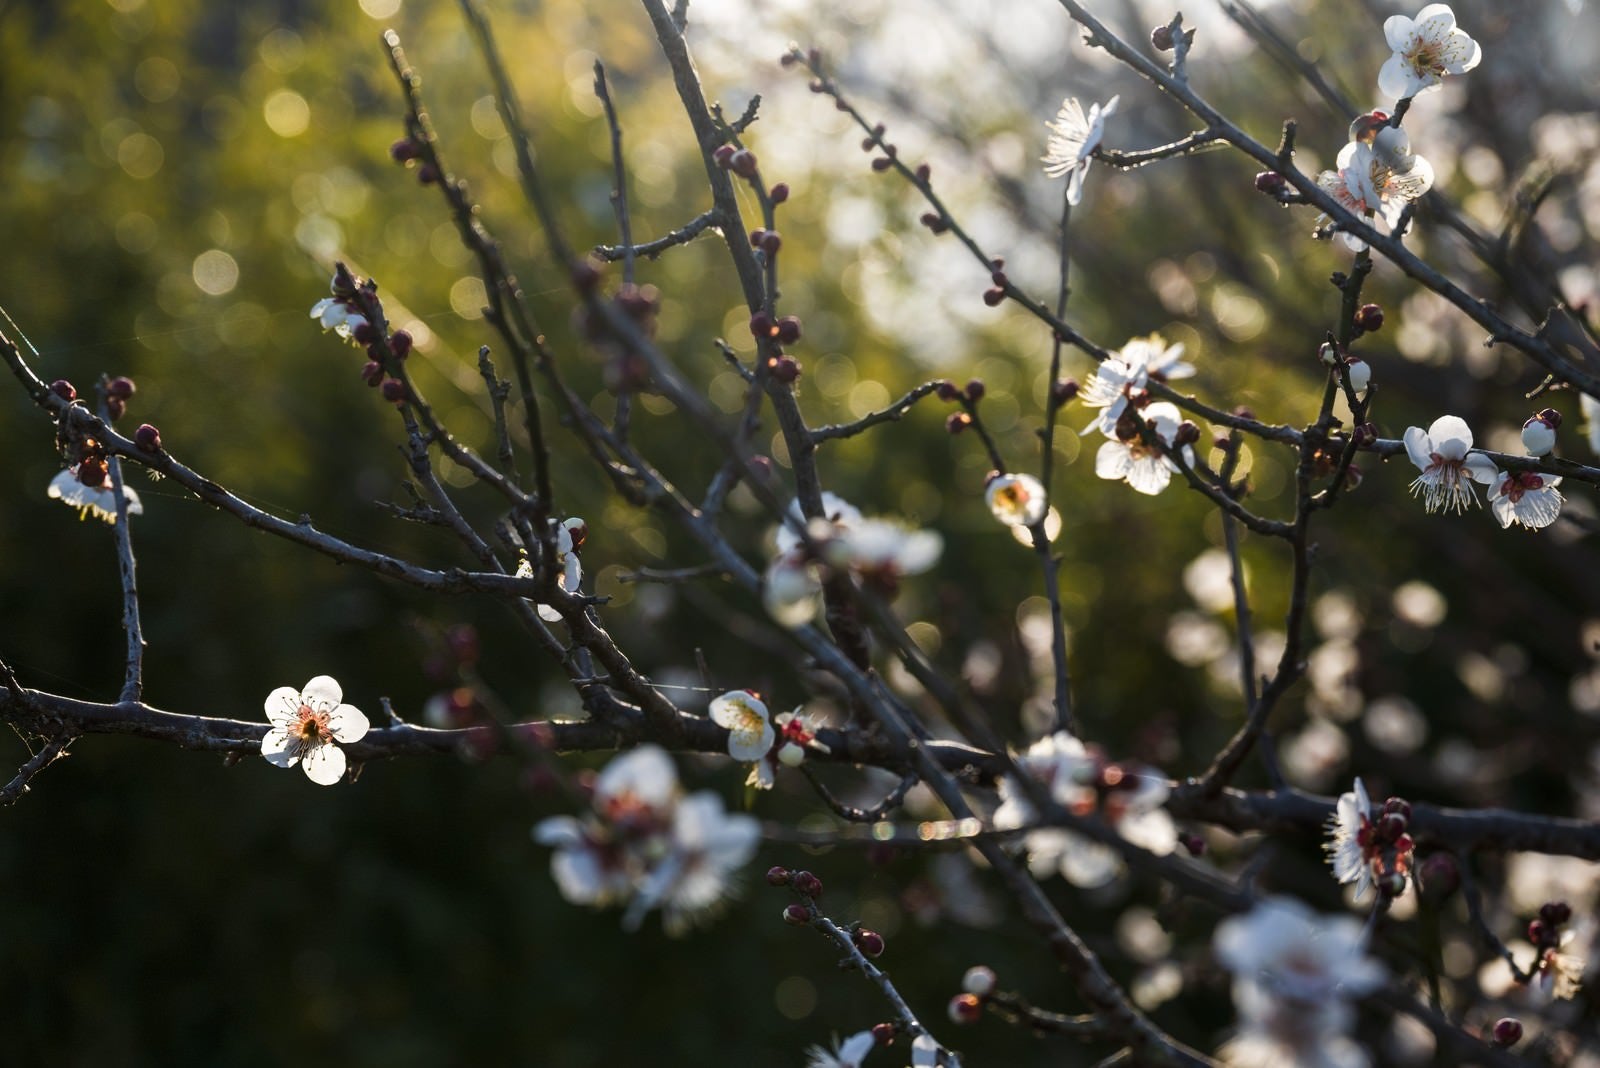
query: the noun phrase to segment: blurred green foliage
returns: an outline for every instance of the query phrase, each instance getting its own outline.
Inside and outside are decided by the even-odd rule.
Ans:
[[[127,421],[157,423],[170,451],[252,502],[374,548],[446,567],[470,562],[440,531],[400,523],[373,501],[405,502],[397,421],[358,377],[361,357],[306,318],[337,257],[379,280],[392,319],[419,334],[418,380],[448,425],[486,453],[492,441],[472,354],[495,339],[480,316],[481,291],[437,194],[387,158],[403,117],[378,31],[392,24],[419,70],[448,166],[466,177],[575,386],[609,413],[600,365],[570,327],[571,296],[517,192],[509,145],[460,14],[450,3],[41,1],[0,7],[0,173],[5,179],[0,299],[42,352],[36,369],[87,389],[102,372],[139,381]],[[248,758],[238,767],[138,740],[91,737],[45,774],[0,835],[0,986],[15,1063],[800,1064],[802,1047],[885,1015],[816,938],[777,923],[784,897],[757,884],[716,925],[676,942],[561,902],[527,828],[556,804],[528,788],[513,761],[412,760],[368,768],[356,786],[323,791]],[[1007,80],[1003,47],[949,14],[956,59],[927,96],[893,78],[929,40],[867,39],[886,7],[777,7],[750,16],[705,4],[708,91],[737,113],[752,91],[766,95],[749,143],[796,192],[783,211],[783,309],[803,316],[801,400],[812,423],[853,419],[932,375],[986,380],[985,418],[1015,466],[1034,469],[1050,339],[1015,308],[983,308],[984,272],[920,226],[911,192],[866,167],[840,117],[776,64],[788,36],[825,43],[862,105],[933,162],[936,183],[1024,285],[1052,294],[1058,188],[1037,173],[1043,123],[1066,92],[1124,98],[1109,145],[1152,146],[1188,130],[1176,107],[1086,50],[1059,11],[1043,1],[1028,11],[1063,62],[1029,53]],[[1319,523],[1316,595],[1338,590],[1355,611],[1356,707],[1331,723],[1348,748],[1313,785],[1341,789],[1352,770],[1419,799],[1567,812],[1597,725],[1572,713],[1568,680],[1588,665],[1579,635],[1598,598],[1587,523],[1535,536],[1500,532],[1486,516],[1427,517],[1404,490],[1413,473],[1396,460]],[[573,704],[503,611],[476,599],[435,600],[258,535],[163,484],[135,479],[146,513],[135,525],[148,653],[146,699],[174,711],[253,718],[269,689],[330,672],[374,719],[380,694],[409,720],[451,677],[435,670],[440,633],[465,622],[483,635],[482,679],[516,715],[571,714]],[[1249,162],[1221,151],[1121,176],[1100,166],[1071,225],[1073,322],[1108,347],[1156,330],[1189,346],[1200,396],[1277,422],[1306,423],[1321,389],[1315,351],[1338,308],[1328,277],[1350,254],[1307,239],[1312,219],[1254,194]],[[1196,610],[1180,573],[1222,537],[1215,511],[1176,486],[1156,500],[1096,480],[1082,412],[1068,409],[1056,489],[1076,692],[1090,735],[1112,751],[1193,775],[1241,718],[1226,672],[1175,662],[1167,637],[1175,613]],[[1036,563],[983,510],[984,456],[931,399],[895,425],[823,448],[827,485],[866,510],[938,527],[947,547],[935,575],[909,581],[896,606],[943,669],[968,679],[1001,731],[1020,745],[1041,724],[1023,629],[1042,607]],[[493,13],[569,236],[579,247],[613,240],[608,137],[588,87],[596,54],[606,62],[624,122],[635,234],[650,238],[709,205],[690,134],[641,11],[613,1],[505,4]],[[0,651],[30,686],[109,701],[122,676],[116,564],[108,532],[43,497],[57,465],[50,424],[13,389],[1,431],[5,613]],[[582,451],[563,441],[555,476],[560,508],[591,520],[586,570],[613,600],[604,617],[637,664],[658,679],[693,683],[697,648],[720,686],[751,686],[786,708],[806,699],[805,678],[750,600],[721,588],[628,587],[622,569],[701,562],[680,533],[612,498]],[[839,919],[861,912],[890,939],[889,969],[925,1018],[938,1020],[963,968],[982,960],[1044,1005],[1075,1004],[1019,919],[1002,909],[992,930],[914,918],[941,894],[924,857],[807,856],[769,845],[756,863],[806,863],[825,877]],[[1450,112],[1412,134],[1451,196],[1493,219],[1533,160],[1532,117],[1594,108],[1596,79],[1558,63],[1520,82],[1503,53],[1553,29],[1461,4],[1488,56]],[[1384,436],[1454,411],[1498,445],[1532,408],[1516,396],[1538,382],[1518,358],[1477,351],[1461,317],[1430,312],[1396,271],[1380,267],[1367,289],[1391,324],[1360,347],[1374,366]],[[737,288],[716,235],[639,266],[663,294],[660,341],[725,411],[743,398],[712,339],[750,349]],[[1225,77],[1209,67],[1203,34],[1191,68],[1203,90],[1261,140],[1298,115],[1303,156],[1331,162],[1348,122],[1254,47],[1234,45]],[[1364,107],[1384,50],[1376,26],[1333,4],[1273,8],[1308,58]],[[692,497],[704,490],[716,453],[657,400],[643,400],[634,437]],[[1142,970],[1109,918],[1155,889],[1088,896],[1051,885],[1122,980]],[[1156,1017],[1192,1042],[1212,1043],[1229,1019],[1222,985],[1193,976]],[[1076,1063],[1077,1052],[989,1024],[954,1038],[982,1063]],[[1591,258],[1600,226],[1573,196],[1579,166],[1542,210],[1580,235],[1542,253],[1554,272]],[[1279,515],[1292,503],[1292,454],[1251,442],[1252,507]],[[1247,538],[1258,630],[1282,620],[1286,553]],[[1333,907],[1313,841],[1286,842],[1270,880]],[[1505,297],[1426,211],[1414,243],[1492,300]],[[1403,696],[1421,717],[1426,741],[1398,748],[1362,717],[1384,695]],[[1408,623],[1391,594],[1412,579],[1443,593],[1444,619]],[[1203,959],[1210,918],[1181,904],[1168,914],[1183,961]],[[737,494],[729,523],[756,562],[770,521]],[[685,777],[737,794],[743,771],[686,761]],[[794,782],[759,809],[792,820],[817,808]],[[1305,684],[1279,712],[1286,737],[1308,717]],[[498,501],[463,487],[468,515],[492,520]],[[1572,515],[1593,517],[1587,488],[1571,486]]]

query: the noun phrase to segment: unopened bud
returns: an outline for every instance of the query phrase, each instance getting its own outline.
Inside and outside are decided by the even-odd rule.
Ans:
[[[892,158],[885,156],[875,157],[871,162],[871,168],[874,172],[881,173],[885,172],[891,168],[893,164]]]
[[[1154,27],[1150,34],[1150,41],[1153,48],[1161,52],[1171,51],[1174,47],[1174,38],[1171,28],[1166,25]]]
[[[388,379],[382,382],[380,391],[385,400],[397,404],[402,403],[406,397],[406,391],[404,383],[396,379]]]
[[[1353,323],[1361,331],[1370,333],[1379,330],[1384,324],[1385,315],[1381,306],[1373,303],[1369,303],[1361,306],[1354,314]]]
[[[361,373],[364,380],[370,387],[378,387],[385,377],[385,371],[382,364],[375,360],[369,360],[364,366]]]
[[[777,324],[777,338],[780,343],[787,345],[796,343],[802,337],[802,321],[796,316],[790,315],[780,318]]]
[[[747,179],[754,178],[758,171],[758,163],[756,155],[747,149],[737,149],[729,159],[728,167],[734,173]]]
[[[119,376],[110,380],[106,387],[107,395],[126,401],[131,398],[136,391],[136,385],[132,379],[124,376]]]
[[[1494,1045],[1503,1048],[1510,1048],[1523,1038],[1524,1028],[1518,1019],[1510,1017],[1506,1017],[1497,1021],[1492,1030],[1492,1041]]]
[[[1352,391],[1358,394],[1365,393],[1370,384],[1371,376],[1371,365],[1357,356],[1352,356],[1347,359],[1345,367],[1345,375]]]
[[[398,359],[405,359],[412,350],[414,342],[412,335],[407,330],[397,330],[389,337],[389,348],[394,357]]]
[[[1521,440],[1529,454],[1535,456],[1543,456],[1552,451],[1556,442],[1556,428],[1559,424],[1559,414],[1548,408],[1547,410],[1531,417],[1524,423],[1521,433]],[[1546,411],[1557,416],[1553,424],[1545,418]]]
[[[983,300],[986,305],[990,307],[995,307],[1002,303],[1006,296],[1005,290],[997,285],[986,290],[983,295]]]
[[[769,199],[773,205],[780,205],[786,202],[790,195],[790,186],[786,183],[781,182],[774,185],[769,191]]]
[[[823,886],[819,877],[809,871],[803,870],[794,873],[792,884],[796,891],[806,897],[814,899],[819,898],[823,891]]]
[[[980,400],[985,396],[986,390],[986,386],[982,379],[972,378],[966,385],[965,390],[965,394],[969,401],[976,402]]]
[[[1333,342],[1325,342],[1319,346],[1318,355],[1320,362],[1329,367],[1338,367],[1341,362],[1338,348]]]
[[[919,164],[915,170],[916,179],[921,183],[926,184],[931,176],[931,170],[930,165],[925,162]]]
[[[769,372],[772,378],[783,383],[792,383],[800,377],[802,367],[796,359],[788,355],[779,355],[769,360],[768,365]]]
[[[1276,196],[1282,193],[1288,186],[1287,179],[1281,174],[1275,171],[1264,171],[1257,174],[1254,180],[1254,184],[1257,191],[1266,194]]]
[[[782,886],[789,885],[793,873],[787,868],[780,865],[769,868],[766,874],[766,880],[769,885],[776,886]]]
[[[804,926],[810,922],[809,912],[804,906],[798,903],[792,903],[783,910],[782,917],[785,923],[796,926]]]
[[[717,147],[713,153],[713,159],[717,166],[723,169],[729,169],[732,158],[737,150],[735,146],[728,144],[724,144]]]
[[[153,425],[147,423],[139,425],[134,434],[134,440],[139,448],[147,452],[159,452],[162,448],[159,430]]]
[[[857,946],[864,955],[870,958],[880,957],[886,949],[886,944],[884,938],[876,932],[864,929],[855,934],[854,939]]]
[[[1450,853],[1440,852],[1428,856],[1418,868],[1418,892],[1421,898],[1430,905],[1437,906],[1454,894],[1461,884],[1461,878],[1458,863]]]
[[[426,185],[440,182],[441,175],[438,169],[433,163],[425,162],[416,171],[419,183]]]
[[[49,391],[62,399],[70,402],[76,399],[77,393],[75,387],[68,381],[64,379],[57,379],[50,383]]]
[[[970,414],[964,411],[958,411],[950,414],[946,421],[946,431],[953,435],[965,431],[972,421]]]
[[[948,380],[940,380],[935,387],[935,392],[939,399],[946,401],[955,401],[962,396],[961,390],[952,382]]]
[[[1349,128],[1349,140],[1371,144],[1375,138],[1378,131],[1388,125],[1389,115],[1381,110],[1375,110],[1369,113],[1362,114],[1352,121]]]
[[[1384,803],[1382,810],[1382,815],[1398,815],[1408,822],[1412,815],[1412,805],[1404,799],[1399,797],[1388,797]]]
[[[1072,378],[1052,382],[1050,389],[1051,401],[1058,406],[1064,405],[1076,397],[1080,390],[1079,382]]]
[[[1178,427],[1173,440],[1175,446],[1181,447],[1195,444],[1200,439],[1200,431],[1197,425],[1191,421],[1185,420]]]
[[[1572,915],[1572,908],[1565,901],[1552,901],[1541,906],[1539,913],[1540,919],[1554,927],[1558,927],[1569,922]]]

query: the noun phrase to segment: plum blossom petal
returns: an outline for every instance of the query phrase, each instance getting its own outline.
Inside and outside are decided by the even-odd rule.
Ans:
[[[730,730],[728,750],[733,759],[745,762],[759,761],[767,755],[777,737],[765,704],[753,693],[743,690],[726,692],[712,700],[709,707],[710,718],[719,725]]]
[[[1449,5],[1436,3],[1425,6],[1415,19],[1394,15],[1384,22],[1385,39],[1393,54],[1383,65],[1379,74],[1379,89],[1387,96],[1404,99],[1438,87],[1446,75],[1461,75],[1475,68],[1482,59],[1481,46],[1464,31],[1457,27],[1455,16]]]
[[[86,485],[80,480],[81,464],[60,471],[47,486],[47,498],[59,500],[78,510],[81,518],[91,515],[109,524],[115,524],[117,520],[116,499],[108,472],[99,485]],[[124,483],[123,492],[128,515],[142,514],[142,503],[136,491]]]
[[[861,1063],[877,1042],[871,1031],[862,1031],[836,1042],[833,1051],[814,1045],[807,1052],[807,1068],[861,1068]]]
[[[1531,530],[1541,529],[1551,524],[1558,518],[1564,498],[1557,488],[1562,480],[1560,476],[1554,476],[1533,472],[1496,472],[1488,498],[1492,513],[1503,529],[1517,523]]]
[[[1068,176],[1067,201],[1074,206],[1081,202],[1083,185],[1093,155],[1102,141],[1105,121],[1117,108],[1119,97],[1114,96],[1104,104],[1092,104],[1086,116],[1076,97],[1065,98],[1054,122],[1046,124],[1051,133],[1047,143],[1047,154],[1043,159],[1046,174],[1052,178]]]
[[[1493,485],[1497,471],[1493,462],[1481,453],[1471,453],[1473,435],[1465,422],[1454,415],[1445,415],[1434,421],[1426,433],[1416,427],[1408,428],[1404,436],[1408,456],[1422,473],[1411,485],[1412,495],[1422,494],[1427,512],[1443,510],[1459,513],[1479,503],[1472,482]]]
[[[264,711],[271,725],[260,743],[262,756],[275,766],[287,768],[299,763],[309,779],[321,785],[331,785],[343,778],[347,764],[346,753],[335,743],[359,741],[370,728],[366,716],[353,706],[342,703],[342,688],[331,676],[316,676],[299,691],[289,687],[279,687],[270,692],[264,703]]]
[[[1007,526],[1032,526],[1045,518],[1047,503],[1044,488],[1035,477],[1025,474],[1006,474],[990,478],[985,490],[985,501],[994,517]]]

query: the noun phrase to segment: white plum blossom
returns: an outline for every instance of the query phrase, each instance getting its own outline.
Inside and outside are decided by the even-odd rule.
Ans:
[[[1434,184],[1434,170],[1423,157],[1411,153],[1403,131],[1395,129],[1396,136],[1382,134],[1371,144],[1361,141],[1349,141],[1336,158],[1337,171],[1323,171],[1316,179],[1320,188],[1353,213],[1363,216],[1375,216],[1389,230],[1396,225],[1407,204],[1425,194]],[[1345,244],[1359,251],[1367,244],[1354,234],[1344,233]]]
[[[1532,968],[1533,976],[1530,988],[1537,1001],[1547,1003],[1553,999],[1574,999],[1582,988],[1586,962],[1570,953],[1570,948],[1577,939],[1577,932],[1569,929],[1561,933],[1558,943],[1541,950]]]
[[[674,812],[666,855],[645,878],[624,917],[624,929],[636,930],[646,912],[658,906],[662,911],[664,927],[669,934],[680,934],[697,920],[716,911],[729,895],[731,875],[754,855],[760,839],[760,825],[752,815],[727,813],[721,798],[712,791],[701,791],[680,800]]]
[[[59,500],[79,510],[80,518],[92,516],[114,525],[117,520],[116,499],[108,471],[100,485],[85,485],[79,477],[82,464],[59,471],[47,488],[47,498]],[[142,504],[136,491],[124,483],[123,492],[128,515],[142,514]]]
[[[556,585],[569,594],[578,593],[582,576],[582,568],[578,553],[588,527],[582,519],[574,517],[558,524],[553,523],[556,558]],[[547,622],[560,622],[564,617],[551,605],[539,604],[538,609],[539,616]],[[518,568],[517,577],[534,577],[531,565]]]
[[[727,813],[720,798],[708,791],[681,798],[676,772],[670,757],[656,745],[642,745],[613,759],[596,779],[591,812],[580,819],[563,815],[543,820],[533,829],[536,841],[555,848],[551,869],[562,895],[574,903],[599,907],[629,902],[623,926],[635,930],[647,911],[660,907],[668,933],[678,933],[700,916],[710,912],[730,893],[729,875],[753,855],[759,836],[759,823],[751,816]]]
[[[1046,174],[1053,178],[1068,176],[1067,201],[1075,206],[1081,202],[1083,184],[1094,153],[1099,147],[1103,137],[1105,120],[1117,109],[1119,97],[1114,96],[1104,104],[1092,104],[1086,116],[1076,97],[1065,98],[1054,122],[1046,124],[1051,133],[1047,145],[1047,153],[1043,160]]]
[[[710,702],[709,715],[714,722],[729,730],[728,753],[736,760],[747,763],[762,760],[772,748],[776,734],[766,706],[754,693],[744,690],[735,690],[720,695]]]
[[[1324,847],[1337,882],[1341,884],[1354,884],[1356,901],[1361,901],[1376,889],[1368,848],[1372,838],[1372,827],[1370,802],[1362,780],[1358,777],[1354,780],[1353,788],[1338,798],[1334,813],[1328,821],[1329,840]]]
[[[1579,396],[1580,408],[1585,420],[1585,432],[1591,451],[1600,454],[1600,401],[1584,393]]]
[[[992,477],[988,482],[985,491],[986,504],[996,519],[1007,526],[1018,527],[1032,526],[1046,517],[1047,500],[1043,486],[1035,477],[1025,474],[1004,474]]]
[[[819,541],[840,535],[862,522],[863,516],[860,510],[835,494],[825,491],[821,494],[823,519],[829,526],[824,526],[819,522],[807,531],[813,539]],[[801,536],[786,522],[779,526],[775,536],[777,554],[782,555],[790,553],[803,546]],[[798,498],[790,504],[789,515],[796,524],[808,526]]]
[[[1564,498],[1557,488],[1562,481],[1561,477],[1529,471],[1509,472],[1497,471],[1488,494],[1491,511],[1502,528],[1508,528],[1515,522],[1533,531],[1550,525],[1558,518]]]
[[[369,730],[368,718],[355,707],[342,703],[342,689],[336,680],[326,675],[312,678],[301,691],[290,687],[275,688],[266,698],[264,709],[271,726],[260,744],[263,757],[276,766],[287,768],[300,764],[308,778],[321,785],[331,785],[339,781],[346,769],[346,756],[336,743],[352,743],[360,740]]]
[[[1126,408],[1132,392],[1145,387],[1150,378],[1162,382],[1190,377],[1196,373],[1195,366],[1181,359],[1186,348],[1181,342],[1168,345],[1158,333],[1145,337],[1131,339],[1112,356],[1101,362],[1079,393],[1078,398],[1084,406],[1100,409],[1094,420],[1081,431],[1084,436],[1095,430],[1112,437],[1118,419]]]
[[[1419,427],[1409,427],[1403,436],[1408,456],[1422,473],[1411,485],[1412,495],[1422,494],[1428,513],[1444,510],[1460,513],[1468,506],[1479,504],[1472,482],[1494,485],[1497,472],[1496,465],[1482,453],[1471,453],[1473,435],[1466,423],[1457,416],[1447,415],[1435,420],[1425,432]]]
[[[1385,980],[1382,966],[1367,957],[1363,922],[1349,916],[1319,917],[1293,899],[1274,897],[1262,901],[1251,912],[1225,920],[1217,928],[1214,945],[1218,960],[1235,975],[1233,997],[1240,1016],[1239,1030],[1219,1054],[1225,1064],[1251,1067],[1288,1064],[1334,1068],[1362,1068],[1369,1060],[1347,1036],[1354,1017],[1348,1001],[1371,993]]]
[[[1422,9],[1414,19],[1403,16],[1392,16],[1384,22],[1385,39],[1394,53],[1381,67],[1378,82],[1380,91],[1387,96],[1404,99],[1439,86],[1446,75],[1461,75],[1475,68],[1482,58],[1481,48],[1467,33],[1457,27],[1454,13],[1448,4],[1430,4]]]
[[[1371,375],[1371,364],[1357,356],[1352,355],[1346,358],[1344,365],[1344,373],[1352,391],[1358,395],[1364,394],[1370,385]]]
[[[1165,445],[1167,449],[1160,449],[1146,443],[1141,436],[1135,435],[1125,440],[1111,439],[1102,444],[1096,455],[1095,471],[1098,477],[1109,480],[1125,480],[1136,491],[1149,495],[1159,494],[1169,484],[1172,473],[1179,469],[1166,453],[1174,446],[1182,416],[1175,405],[1167,402],[1157,402],[1149,405],[1140,413],[1145,421]],[[1185,463],[1192,466],[1194,462],[1193,449],[1185,444],[1181,449]]]
[[[875,1045],[876,1041],[871,1031],[862,1031],[835,1043],[833,1051],[814,1045],[808,1050],[806,1068],[861,1068],[862,1062]]]
[[[1153,770],[1111,764],[1105,766],[1072,735],[1061,731],[1038,741],[1015,759],[1019,768],[1045,790],[1053,802],[1079,815],[1097,812],[1127,841],[1158,854],[1169,854],[1176,844],[1176,828],[1163,807],[1169,793],[1164,776]],[[1114,849],[1071,830],[1057,827],[1036,827],[1022,837],[1031,872],[1040,879],[1058,873],[1075,886],[1093,888],[1109,884],[1121,870],[1121,862]],[[1000,830],[1022,829],[1037,821],[1039,815],[1022,784],[1007,776],[999,784],[1000,805],[993,817],[993,825]]]
[[[844,529],[825,549],[825,557],[831,566],[852,571],[871,581],[892,587],[899,577],[924,573],[937,562],[942,552],[943,540],[937,532],[911,529],[899,523],[882,519],[864,519]]]
[[[311,310],[310,317],[318,320],[324,330],[332,330],[341,338],[352,339],[354,332],[358,327],[366,325],[367,321],[349,302],[330,297],[318,301]]]
[[[819,566],[797,552],[790,552],[776,558],[769,566],[763,582],[762,597],[765,608],[775,621],[786,627],[798,627],[813,620],[821,607],[823,590]]]

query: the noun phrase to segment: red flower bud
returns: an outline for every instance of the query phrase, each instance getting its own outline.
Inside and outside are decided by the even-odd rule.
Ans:
[[[789,199],[790,193],[790,188],[788,184],[780,182],[774,185],[769,192],[769,199],[773,205],[780,205],[784,203]]]
[[[411,351],[413,346],[413,337],[407,330],[397,330],[389,337],[389,348],[394,357],[398,359],[405,359]]]
[[[958,411],[950,414],[946,421],[946,431],[952,435],[962,433],[972,422],[972,418],[966,411]]]
[[[57,379],[50,383],[49,390],[54,394],[62,399],[70,402],[76,399],[77,393],[74,386],[68,381],[64,379]]]
[[[110,380],[106,388],[108,395],[125,401],[131,398],[136,391],[136,386],[133,380],[124,376],[119,376]]]
[[[1174,48],[1174,39],[1173,34],[1169,26],[1163,25],[1154,28],[1149,35],[1152,46],[1155,50],[1163,52],[1170,51]]]
[[[768,364],[769,372],[775,380],[785,383],[793,383],[801,374],[801,364],[791,356],[787,355],[779,355],[771,359]]]
[[[418,182],[424,185],[438,183],[441,179],[441,175],[438,169],[433,163],[425,162],[417,169]]]
[[[1507,1017],[1496,1021],[1492,1031],[1492,1038],[1493,1044],[1502,1048],[1507,1048],[1517,1043],[1523,1037],[1524,1027],[1517,1018]]]
[[[1364,332],[1374,332],[1381,328],[1384,322],[1384,312],[1381,306],[1371,303],[1360,306],[1354,317],[1354,325]]]
[[[966,384],[965,393],[968,399],[973,402],[977,402],[983,398],[986,392],[986,388],[985,384],[981,379],[973,378]]]
[[[820,897],[823,891],[822,881],[814,874],[805,870],[794,873],[792,885],[797,892],[808,898],[815,899]]]
[[[1274,171],[1259,172],[1255,177],[1254,184],[1257,191],[1269,195],[1277,196],[1287,189],[1288,183],[1283,175]]]
[[[780,318],[777,324],[777,338],[780,343],[787,345],[797,342],[802,335],[802,327],[801,320],[796,316],[791,315]]]
[[[891,168],[893,164],[892,159],[886,156],[875,157],[871,162],[871,169],[875,172],[881,173],[885,172]]]
[[[769,868],[766,874],[766,880],[769,885],[776,886],[782,886],[789,885],[793,873],[787,868],[780,865]]]
[[[809,912],[802,904],[792,903],[783,910],[782,917],[785,923],[796,926],[804,926],[810,922]]]
[[[1006,296],[1005,290],[999,286],[995,286],[985,291],[983,295],[983,300],[986,305],[990,307],[995,307],[1002,303]]]
[[[728,144],[724,144],[717,147],[713,153],[713,159],[717,166],[723,169],[729,169],[732,158],[737,150],[735,146]]]
[[[876,958],[882,955],[886,947],[885,939],[876,932],[864,929],[857,932],[854,937],[857,946],[864,955],[870,958]]]
[[[134,434],[134,440],[138,447],[147,452],[158,452],[162,450],[161,437],[158,429],[152,425],[147,423],[139,425]]]
[[[387,379],[382,382],[380,391],[384,399],[392,403],[398,404],[404,401],[406,397],[406,390],[404,384],[396,379]]]

